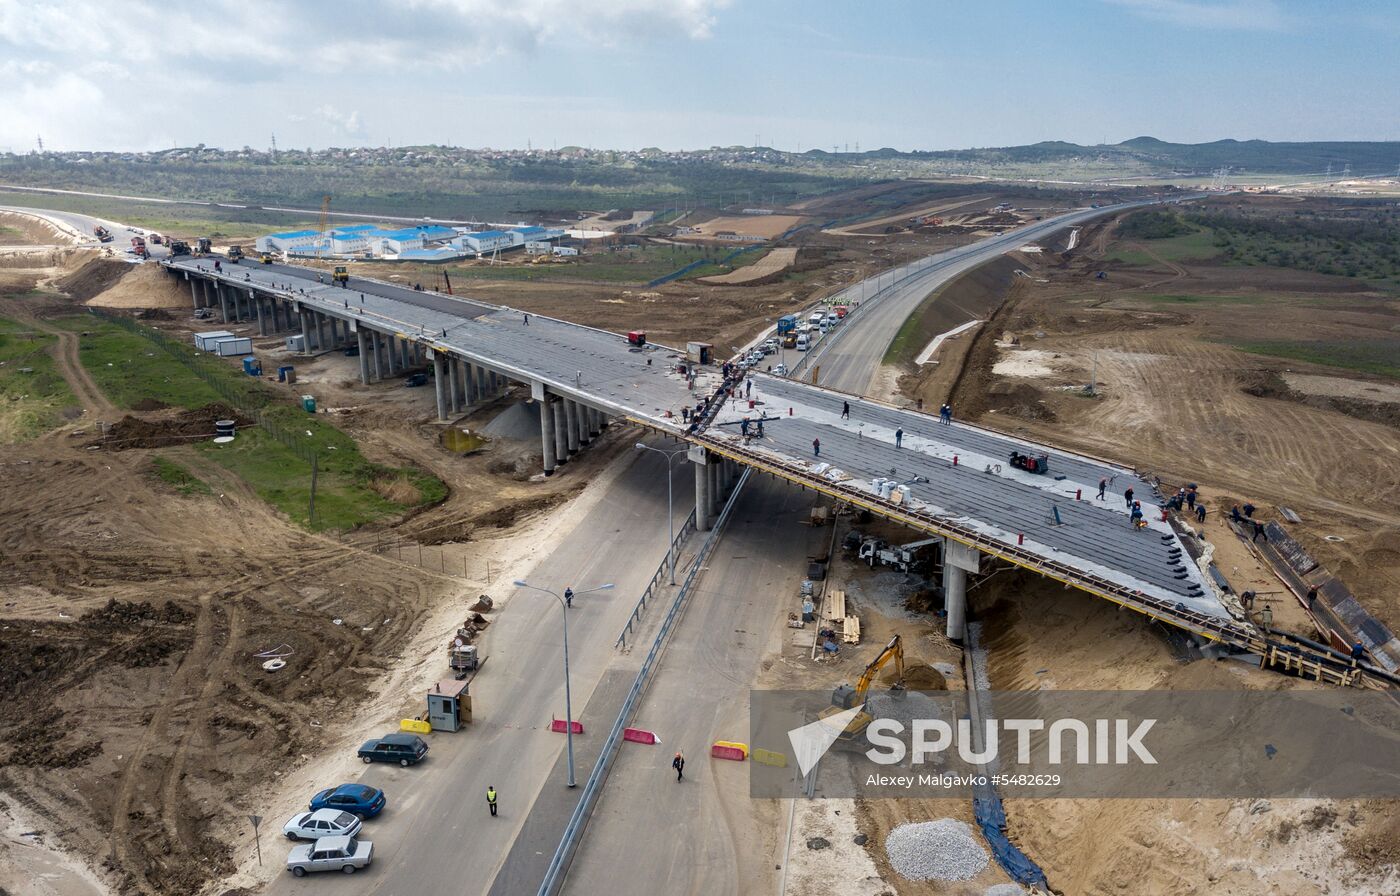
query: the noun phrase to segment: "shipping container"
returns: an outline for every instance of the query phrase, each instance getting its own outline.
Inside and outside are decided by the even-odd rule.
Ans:
[[[246,355],[252,351],[252,343],[250,338],[244,337],[230,337],[219,340],[213,344],[213,352],[222,357]]]
[[[213,351],[215,343],[222,339],[232,338],[234,334],[228,331],[210,331],[194,334],[194,343],[197,349],[201,351]]]

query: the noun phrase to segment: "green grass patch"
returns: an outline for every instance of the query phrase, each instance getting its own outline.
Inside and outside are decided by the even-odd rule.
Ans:
[[[1227,295],[1160,294],[1147,293],[1140,294],[1134,293],[1126,297],[1132,300],[1160,304],[1208,305],[1279,303],[1279,297],[1253,294]]]
[[[1255,341],[1233,340],[1228,343],[1246,352],[1400,379],[1400,339],[1363,341],[1357,340],[1334,341],[1316,340],[1259,340]]]
[[[16,228],[6,225],[0,223],[0,240],[9,241],[19,241],[24,237],[24,233]]]
[[[95,316],[85,316],[54,321],[58,326],[80,333],[80,357],[82,364],[112,402],[123,408],[131,409],[150,401],[186,408],[197,408],[223,399],[215,390],[150,340]]]
[[[1214,234],[1208,229],[1200,228],[1186,234],[1169,238],[1151,240],[1149,248],[1153,254],[1133,247],[1119,246],[1107,255],[1106,259],[1136,266],[1149,267],[1160,263],[1152,255],[1169,262],[1201,261],[1212,259],[1220,255],[1221,249],[1216,243]]]
[[[76,399],[57,369],[51,351],[58,337],[0,318],[0,444],[11,444],[27,440],[57,427],[62,424],[64,411],[77,406]]]
[[[318,416],[307,414],[287,396],[243,374],[235,359],[218,359],[197,353],[184,343],[172,343],[170,349],[185,356],[207,380],[150,338],[95,316],[60,320],[61,326],[82,332],[81,357],[85,367],[114,402],[129,408],[151,398],[176,407],[197,408],[213,403],[229,403],[245,412],[256,410],[262,424],[244,428],[232,444],[216,445],[211,440],[194,446],[196,451],[246,482],[261,498],[296,522],[317,531],[349,529],[445,498],[448,487],[435,477],[416,469],[388,467],[367,461],[353,438]],[[309,457],[317,456],[318,475],[314,521],[310,515],[311,469]]]
[[[207,496],[213,494],[212,489],[204,482],[178,464],[163,457],[156,456],[152,460],[152,476],[171,487],[181,494],[187,496]]]

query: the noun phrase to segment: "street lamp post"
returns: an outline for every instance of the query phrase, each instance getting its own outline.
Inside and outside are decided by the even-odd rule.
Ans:
[[[668,513],[668,539],[667,560],[669,572],[669,585],[675,585],[674,531],[673,530],[674,520],[672,500],[673,475],[672,466],[676,457],[686,454],[689,449],[680,449],[673,451],[667,451],[649,446],[642,443],[636,443],[635,448],[641,450],[651,451],[667,457]]]
[[[550,590],[531,585],[523,580],[515,580],[514,584],[518,587],[545,593],[555,598],[561,608],[561,617],[563,621],[563,647],[566,712],[565,726],[567,750],[568,776],[568,788],[576,787],[574,754],[572,740],[572,719],[567,627],[567,604],[560,595]],[[592,588],[574,592],[574,597],[584,594],[614,589],[612,582]]]

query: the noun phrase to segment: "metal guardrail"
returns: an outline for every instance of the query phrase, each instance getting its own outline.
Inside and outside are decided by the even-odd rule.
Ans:
[[[641,614],[647,603],[654,595],[656,588],[667,575],[670,557],[678,554],[680,546],[692,531],[696,531],[696,511],[693,509],[670,545],[670,554],[664,558],[643,592],[628,621],[626,627],[615,642],[615,649],[625,648],[627,636],[633,632],[634,625],[640,621]]]
[[[538,891],[538,896],[552,896],[562,883],[589,817],[622,739],[622,732],[636,707],[660,655],[665,642],[689,595],[694,582],[708,557],[717,543],[730,514],[752,471],[745,468],[681,585],[600,752],[599,758],[590,774]]]

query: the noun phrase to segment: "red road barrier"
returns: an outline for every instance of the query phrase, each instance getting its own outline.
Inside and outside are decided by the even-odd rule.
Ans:
[[[1018,533],[1018,537],[1017,544],[1022,546],[1024,543],[1024,533]]]
[[[746,757],[745,751],[736,747],[726,746],[716,744],[711,747],[711,757],[736,761],[744,761]]]
[[[628,741],[646,744],[655,744],[661,741],[654,732],[649,731],[642,729],[628,727],[623,729],[623,739]]]
[[[565,733],[565,720],[552,719],[551,724],[551,730],[560,733]],[[581,722],[576,720],[571,723],[572,733],[577,734],[583,734],[584,730]]]
[[[959,456],[955,454],[953,457],[953,466],[958,466],[959,462]]]
[[[1076,501],[1082,500],[1082,489],[1076,489]]]

